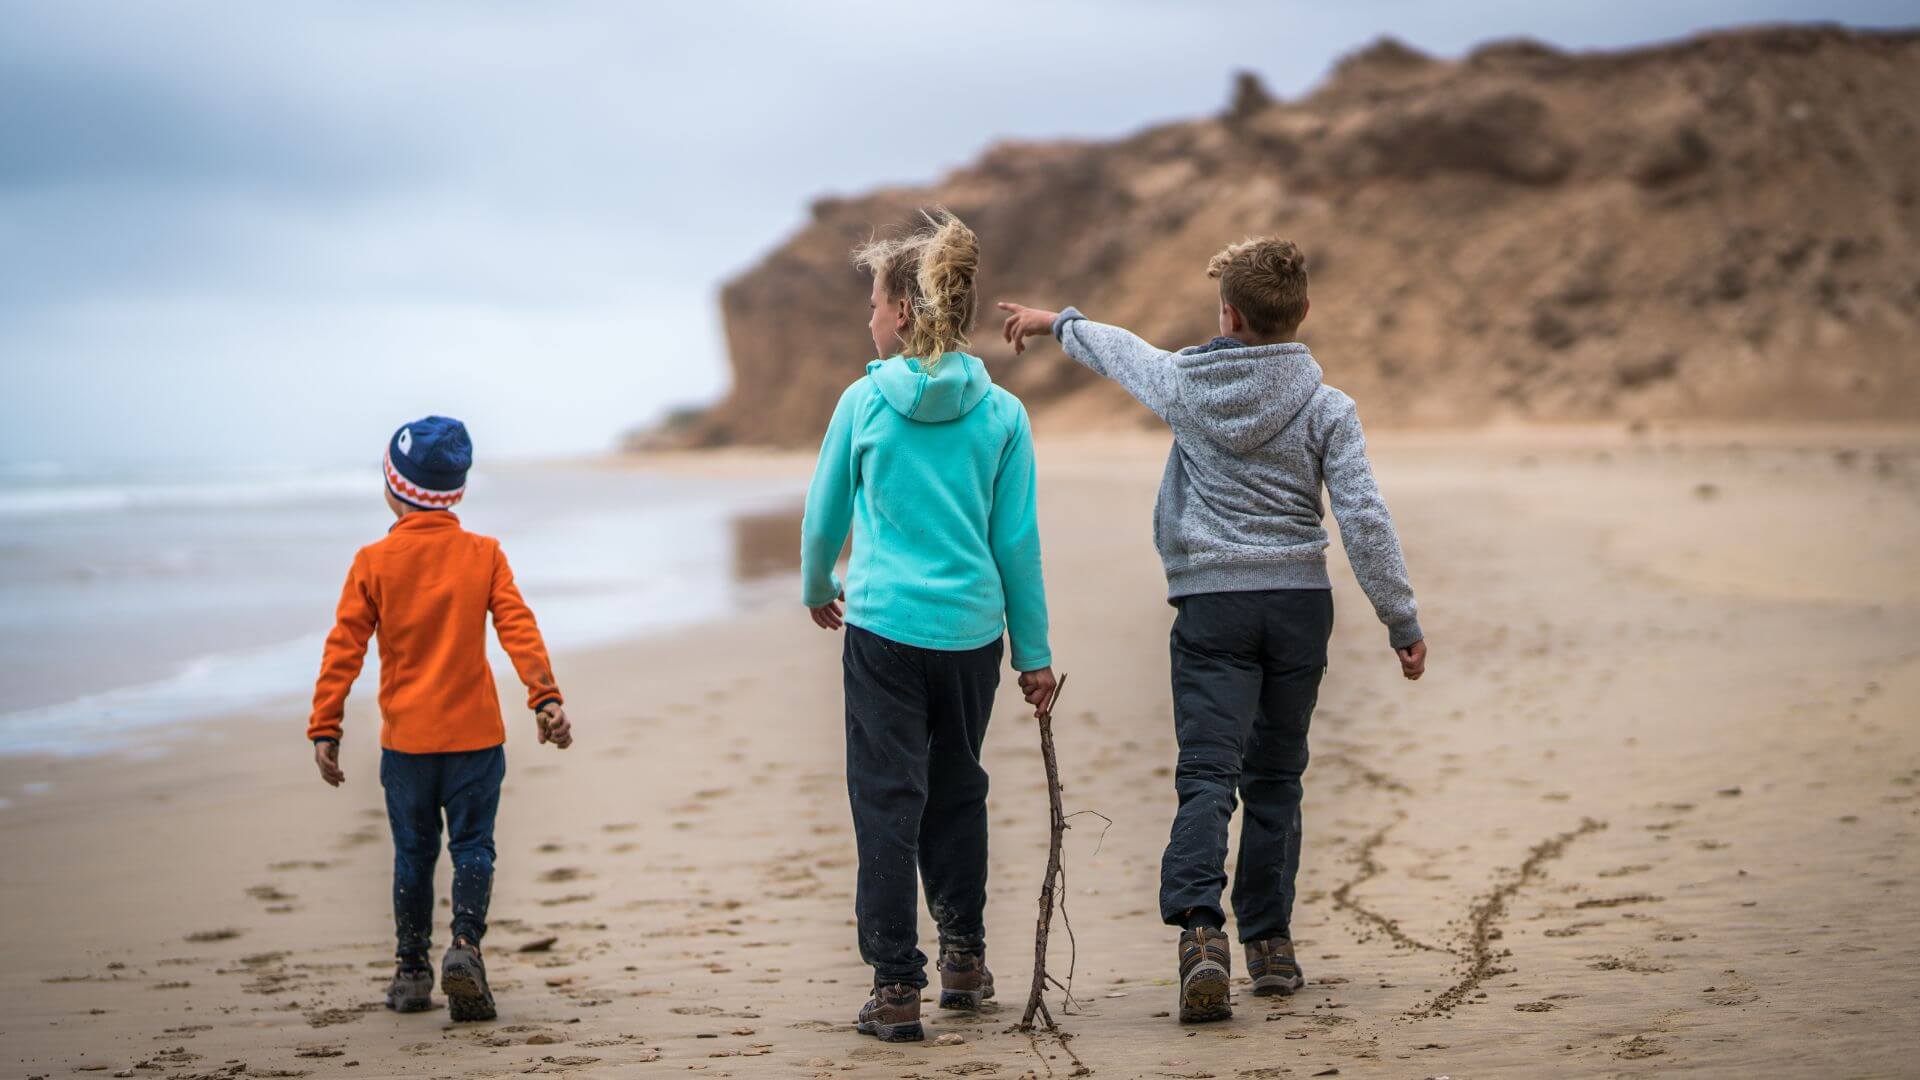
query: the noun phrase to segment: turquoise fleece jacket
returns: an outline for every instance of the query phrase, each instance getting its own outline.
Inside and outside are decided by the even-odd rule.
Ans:
[[[1036,510],[1036,479],[1029,418],[1020,400],[994,383],[978,357],[947,352],[928,374],[919,359],[897,356],[869,363],[866,375],[844,391],[831,419],[808,492],[802,531],[803,602],[811,608],[826,604],[844,592],[833,568],[851,527],[854,539],[845,593],[847,623],[904,644],[951,652],[981,647],[1008,633],[1013,668],[1026,672],[1051,665]]]

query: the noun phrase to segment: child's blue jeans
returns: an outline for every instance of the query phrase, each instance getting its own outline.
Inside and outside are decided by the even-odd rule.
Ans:
[[[453,869],[452,900],[452,934],[478,945],[484,935],[495,859],[494,824],[505,767],[503,746],[480,750],[450,753],[414,754],[382,750],[381,776],[395,848],[393,900],[397,940],[396,957],[402,966],[427,966],[432,937],[435,868],[441,845],[443,811]]]

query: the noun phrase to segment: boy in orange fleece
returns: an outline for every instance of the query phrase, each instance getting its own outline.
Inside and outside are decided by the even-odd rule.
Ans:
[[[384,460],[387,504],[398,519],[385,538],[358,551],[338,605],[336,625],[328,636],[308,729],[321,779],[340,786],[339,743],[345,700],[361,668],[369,638],[378,632],[380,647],[381,775],[395,847],[394,908],[398,940],[397,963],[386,1004],[399,1012],[430,1009],[433,884],[444,811],[453,867],[453,943],[443,959],[441,978],[452,1020],[489,1020],[496,1014],[479,949],[485,930],[494,863],[493,827],[504,770],[504,726],[484,644],[487,615],[528,691],[528,706],[537,713],[540,741],[566,750],[573,738],[541,636],[496,539],[466,532],[450,509],[463,496],[472,448],[465,426],[456,420],[431,415],[397,429]]]

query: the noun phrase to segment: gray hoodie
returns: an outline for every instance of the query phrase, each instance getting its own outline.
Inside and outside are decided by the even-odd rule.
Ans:
[[[1154,538],[1167,576],[1170,600],[1190,594],[1292,588],[1330,589],[1324,555],[1328,540],[1320,491],[1325,482],[1352,567],[1396,649],[1423,639],[1399,542],[1368,462],[1355,404],[1345,393],[1323,384],[1321,369],[1301,342],[1249,347],[1225,338],[1172,354],[1121,328],[1092,322],[1071,307],[1060,314],[1052,329],[1068,355],[1118,384],[1170,424],[1174,438],[1156,504]]]

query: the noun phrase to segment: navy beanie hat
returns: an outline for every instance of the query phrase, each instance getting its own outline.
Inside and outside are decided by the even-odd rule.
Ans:
[[[420,509],[448,509],[462,498],[472,458],[472,446],[466,428],[459,420],[440,416],[429,416],[400,426],[391,439],[384,461],[384,471],[388,490],[401,501]]]

